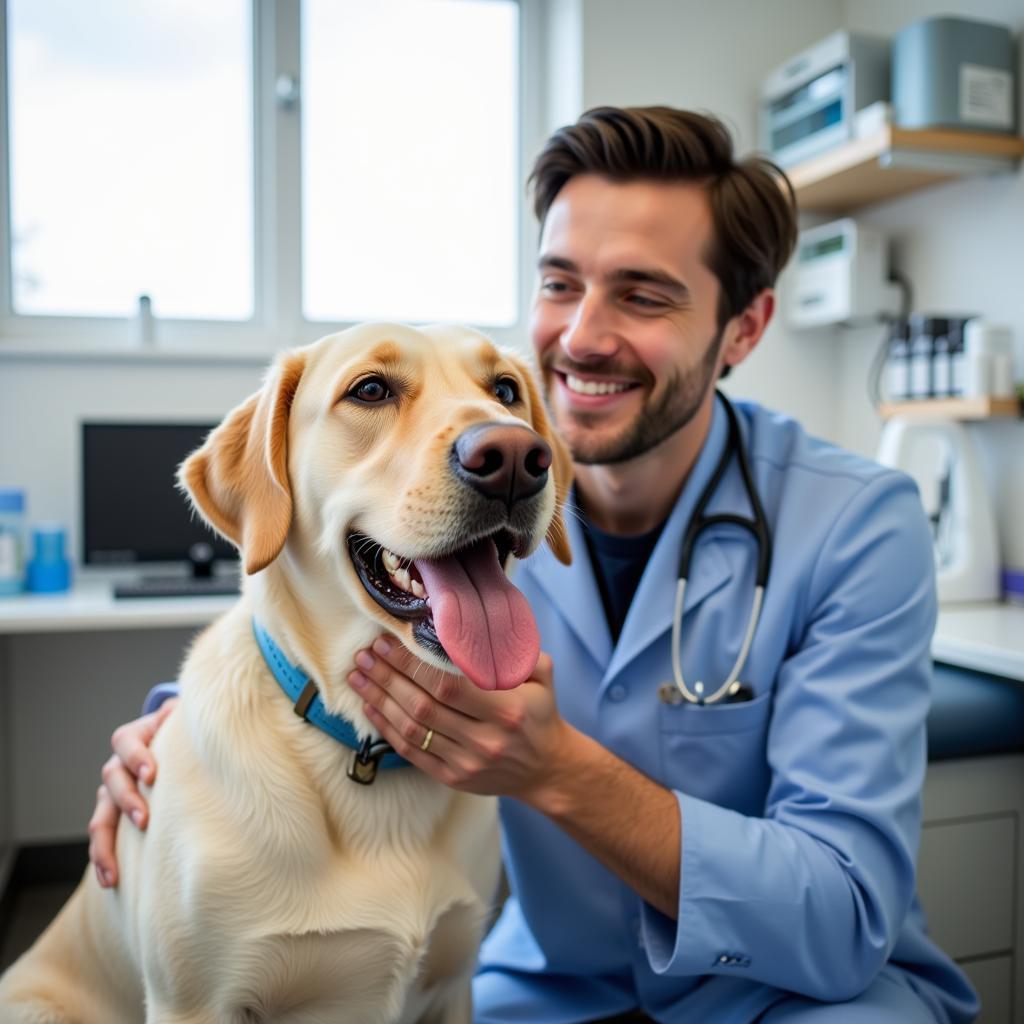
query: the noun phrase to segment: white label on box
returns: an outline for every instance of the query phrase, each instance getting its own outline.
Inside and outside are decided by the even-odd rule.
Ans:
[[[965,63],[960,65],[960,88],[959,99],[960,117],[962,121],[983,124],[994,127],[1012,128],[1012,77],[1009,72]]]

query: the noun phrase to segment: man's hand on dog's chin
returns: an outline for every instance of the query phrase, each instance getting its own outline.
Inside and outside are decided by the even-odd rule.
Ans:
[[[531,678],[512,690],[481,691],[467,678],[442,672],[419,661],[391,637],[381,637],[370,650],[356,655],[357,670],[348,675],[349,684],[366,700],[365,711],[386,741],[402,756],[440,782],[460,790],[479,794],[512,796],[542,807],[546,790],[563,760],[564,747],[578,734],[560,716],[554,699],[551,658],[542,652]],[[422,749],[431,729],[427,750]]]
[[[158,710],[119,727],[111,737],[112,754],[102,769],[103,784],[98,789],[96,806],[89,824],[89,855],[101,887],[115,887],[119,878],[115,850],[117,828],[121,814],[126,814],[137,827],[144,829],[148,823],[148,806],[138,788],[138,779],[151,784],[156,776],[156,762],[149,748],[157,731],[179,702],[175,697],[164,701]]]

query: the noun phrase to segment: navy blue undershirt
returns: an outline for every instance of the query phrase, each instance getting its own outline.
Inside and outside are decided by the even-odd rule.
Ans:
[[[613,643],[618,639],[632,601],[647,563],[664,526],[664,521],[648,532],[633,536],[610,534],[594,526],[583,516],[584,533],[593,570],[599,589]]]

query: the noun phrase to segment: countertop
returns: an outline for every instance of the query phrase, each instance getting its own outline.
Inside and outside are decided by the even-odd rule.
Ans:
[[[941,606],[932,648],[933,657],[936,661],[956,666],[995,674],[1024,682],[1024,606],[998,603],[979,603]]]
[[[236,598],[231,596],[120,600],[113,597],[109,580],[79,581],[71,592],[55,595],[24,595],[0,599],[0,634],[191,627],[204,625],[229,608]],[[998,603],[981,603],[942,606],[931,650],[936,661],[959,667],[996,674],[1024,682],[1024,606]]]

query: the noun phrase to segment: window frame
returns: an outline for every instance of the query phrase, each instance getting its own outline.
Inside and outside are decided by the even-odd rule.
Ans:
[[[142,347],[135,317],[95,317],[16,314],[12,307],[11,225],[7,68],[7,2],[0,0],[0,153],[0,240],[0,354],[110,357],[265,358],[282,347],[302,344],[352,325],[350,321],[307,321],[302,312],[301,101],[289,107],[277,98],[277,81],[291,75],[298,89],[300,78],[301,0],[250,0],[252,24],[253,114],[253,318],[243,321],[159,319],[154,344]],[[526,322],[533,285],[536,232],[524,187],[530,159],[543,137],[543,0],[519,0],[518,72],[519,85],[517,165],[518,199],[517,322],[505,327],[480,327],[500,344],[523,348],[528,344]]]

